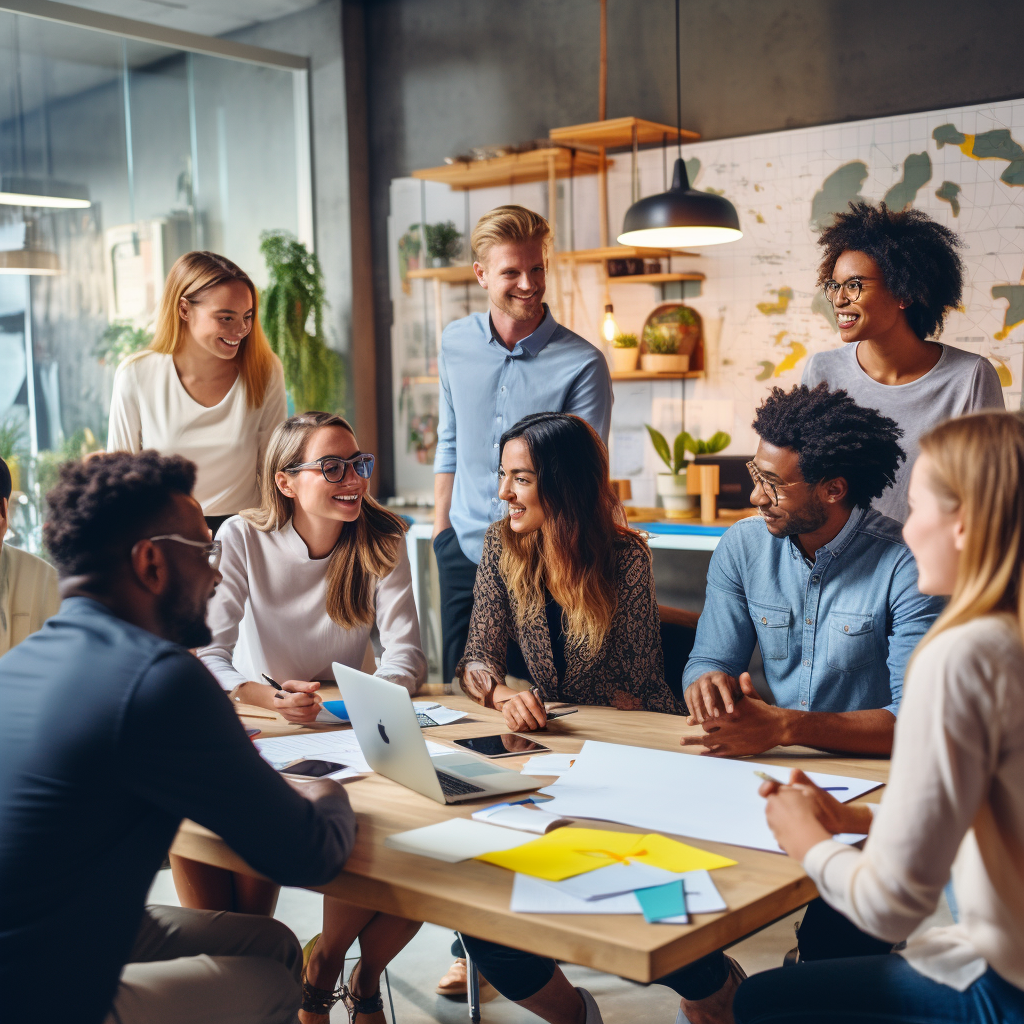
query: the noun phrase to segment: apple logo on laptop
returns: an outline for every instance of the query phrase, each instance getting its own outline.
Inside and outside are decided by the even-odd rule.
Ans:
[[[390,743],[389,737],[387,735],[383,721],[379,722],[377,727],[381,737],[385,743]]]

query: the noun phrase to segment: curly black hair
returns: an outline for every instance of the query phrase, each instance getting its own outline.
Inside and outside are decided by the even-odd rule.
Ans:
[[[46,495],[50,513],[43,529],[44,540],[61,577],[91,573],[102,573],[114,567],[120,553],[127,555],[133,545],[170,511],[174,494],[190,495],[195,482],[196,466],[181,456],[162,456],[152,449],[135,454],[121,452],[98,455],[87,460],[67,463],[61,467],[58,482]]]
[[[850,203],[850,212],[837,214],[833,225],[823,231],[817,240],[824,252],[819,266],[818,285],[823,286],[832,278],[837,260],[846,251],[862,252],[871,257],[880,269],[886,286],[893,296],[907,304],[906,317],[913,331],[921,339],[940,334],[947,312],[960,304],[963,290],[964,266],[958,251],[965,244],[956,233],[935,221],[919,210],[892,211],[882,202],[876,207],[866,203]]]
[[[810,484],[842,477],[847,481],[850,505],[867,508],[894,480],[899,463],[905,460],[905,453],[898,442],[904,433],[896,422],[874,410],[858,406],[845,390],[830,391],[823,381],[812,389],[800,384],[787,392],[775,386],[755,414],[752,427],[764,441],[776,447],[793,449],[798,453],[800,470],[805,481]]]

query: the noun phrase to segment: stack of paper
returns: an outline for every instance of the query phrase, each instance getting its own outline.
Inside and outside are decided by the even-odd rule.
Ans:
[[[561,753],[551,753],[532,757],[524,764],[523,773],[532,775],[551,776],[560,776],[568,772],[572,766],[577,755]]]
[[[755,769],[778,775],[779,767],[742,760],[709,757],[588,740],[576,758],[571,772],[565,778],[541,791],[555,798],[545,807],[549,812],[567,817],[605,820],[700,839],[782,853],[765,820],[765,801],[758,795],[759,780],[754,774]],[[809,776],[818,786],[831,787],[839,800],[846,802],[883,785],[874,781],[809,772]],[[835,837],[852,842],[863,837]]]
[[[299,758],[320,759],[342,763],[359,774],[372,771],[362,753],[354,732],[350,729],[326,732],[306,733],[297,735],[253,740],[263,759],[279,770]],[[451,753],[451,748],[427,740],[428,751],[432,754]]]
[[[423,727],[437,726],[450,724],[460,720],[466,716],[466,712],[450,709],[436,703],[428,702],[414,702],[413,705],[419,724]]]
[[[532,801],[527,800],[519,802],[498,804],[472,813],[472,819],[508,828],[517,829],[538,834],[545,834],[553,829],[571,824],[569,819],[561,818],[537,807]]]
[[[428,826],[387,836],[384,841],[387,847],[409,853],[418,854],[451,863],[467,860],[492,851],[506,850],[523,843],[528,837],[524,833],[462,818],[454,818]]]

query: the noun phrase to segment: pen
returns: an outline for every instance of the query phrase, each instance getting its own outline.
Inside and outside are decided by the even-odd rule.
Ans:
[[[783,787],[786,784],[778,780],[767,773],[756,769],[753,773],[764,781],[776,784]]]
[[[277,691],[283,692],[283,687],[279,683],[266,673],[261,673],[263,679]],[[278,697],[278,694],[274,695]]]
[[[850,787],[842,786],[833,786],[829,787],[821,787],[822,790],[827,792],[836,791],[847,791]]]

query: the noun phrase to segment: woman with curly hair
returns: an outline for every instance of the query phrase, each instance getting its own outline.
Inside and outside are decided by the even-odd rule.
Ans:
[[[874,508],[903,523],[909,514],[907,494],[911,469],[919,451],[918,438],[941,421],[978,410],[1004,408],[1001,385],[993,365],[984,357],[931,340],[940,334],[947,313],[961,303],[964,268],[958,251],[963,244],[957,235],[918,210],[892,211],[883,203],[876,207],[863,202],[836,216],[834,224],[822,232],[818,241],[823,250],[817,279],[833,309],[844,346],[812,356],[801,381],[811,388],[824,381],[831,390],[844,389],[857,403],[894,419],[904,432],[902,443],[907,455],[893,485],[874,504]]]
[[[456,673],[472,699],[501,710],[509,729],[520,732],[546,727],[545,699],[680,714],[683,709],[665,682],[658,614],[649,551],[636,532],[621,524],[621,509],[609,483],[606,451],[594,429],[582,418],[565,413],[539,413],[524,418],[500,437],[499,497],[507,503],[507,516],[488,528],[474,590],[474,603],[468,642]],[[518,642],[536,688],[517,693],[505,685],[507,641]]]

